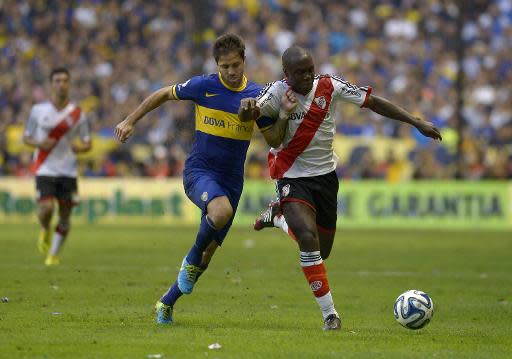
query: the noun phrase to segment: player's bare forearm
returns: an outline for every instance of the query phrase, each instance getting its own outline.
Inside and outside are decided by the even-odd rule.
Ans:
[[[130,124],[135,124],[145,115],[153,110],[157,108],[167,101],[172,100],[176,100],[176,98],[173,94],[172,90],[172,86],[168,86],[154,92],[143,101],[126,119],[132,123]]]
[[[131,137],[134,132],[134,126],[145,114],[160,106],[165,102],[169,100],[177,100],[173,93],[173,86],[169,86],[156,91],[146,98],[137,108],[137,109],[130,114],[121,122],[116,127],[114,133],[114,137],[122,143],[124,143]]]
[[[275,148],[279,147],[282,143],[287,129],[288,123],[289,113],[287,112],[281,111],[276,122],[274,123],[272,127],[262,133],[266,141],[271,147]]]
[[[23,142],[28,145],[32,147],[37,148],[44,150],[47,150],[51,148],[55,145],[56,141],[56,140],[52,138],[48,138],[42,141],[38,141],[33,138],[29,136],[24,136],[23,138]]]
[[[366,107],[370,108],[373,111],[381,115],[392,119],[410,124],[415,127],[425,136],[438,140],[442,140],[440,132],[431,122],[424,121],[419,118],[415,117],[407,111],[385,99],[381,97],[370,95]]]
[[[399,121],[408,123],[416,127],[418,121],[421,121],[416,118],[408,112],[400,107],[392,103],[384,98],[378,96],[370,95],[368,102],[366,107],[379,114],[386,117]]]

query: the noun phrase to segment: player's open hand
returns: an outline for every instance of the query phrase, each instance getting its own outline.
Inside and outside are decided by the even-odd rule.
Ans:
[[[281,98],[281,107],[286,113],[290,113],[294,110],[298,103],[296,97],[294,93],[291,89],[288,89],[283,95]]]
[[[260,115],[260,108],[257,104],[257,100],[254,98],[245,98],[241,100],[240,107],[238,115],[239,115],[239,119],[243,122],[251,121],[252,120],[256,120]]]
[[[129,137],[131,137],[134,131],[134,126],[130,120],[126,119],[125,119],[116,126],[114,136],[116,139],[122,143],[125,143]]]
[[[421,119],[417,119],[416,127],[424,136],[432,138],[436,140],[438,140],[442,141],[442,138],[440,132],[431,122],[423,121]]]

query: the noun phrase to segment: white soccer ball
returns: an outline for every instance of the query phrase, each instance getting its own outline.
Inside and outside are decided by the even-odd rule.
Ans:
[[[394,312],[396,320],[403,326],[409,329],[418,329],[422,328],[429,323],[433,315],[434,311],[433,303],[428,294],[418,290],[409,290],[399,296],[396,300],[394,306]]]

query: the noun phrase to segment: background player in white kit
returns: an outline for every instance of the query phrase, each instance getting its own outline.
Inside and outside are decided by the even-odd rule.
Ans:
[[[38,247],[41,253],[46,255],[45,264],[49,266],[60,264],[58,254],[65,240],[70,228],[70,217],[73,206],[78,203],[77,180],[77,153],[90,151],[91,147],[90,127],[80,107],[69,101],[69,90],[70,72],[65,68],[60,67],[51,71],[50,78],[51,93],[50,100],[33,106],[24,132],[23,141],[27,144],[36,148],[32,165],[32,169],[36,176],[36,197],[38,205],[38,217],[41,227],[38,240]],[[50,225],[56,199],[58,203],[58,221],[52,241]],[[78,137],[80,141],[74,141]]]
[[[287,78],[267,85],[256,99],[249,98],[242,100],[239,115],[243,121],[265,116],[273,120],[276,136],[268,142],[271,147],[268,158],[271,177],[277,180],[279,202],[272,204],[255,222],[255,230],[273,226],[280,227],[297,241],[300,251],[300,265],[322,311],[325,330],[341,329],[341,320],[334,306],[323,261],[330,255],[336,230],[338,181],[335,171],[337,160],[332,144],[336,130],[334,113],[336,102],[340,100],[368,108],[384,116],[413,125],[425,136],[441,140],[440,132],[430,123],[414,117],[406,111],[384,99],[371,94],[371,87],[357,87],[337,77],[329,75],[315,76],[312,57],[304,48],[293,46],[285,51],[282,57],[283,70]]]

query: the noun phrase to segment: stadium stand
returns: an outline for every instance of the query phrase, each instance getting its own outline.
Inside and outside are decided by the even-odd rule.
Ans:
[[[161,109],[139,124],[144,127],[127,145],[119,146],[112,139],[113,127],[150,92],[164,85],[179,82],[199,73],[216,71],[209,52],[212,41],[223,32],[235,32],[244,37],[247,47],[248,77],[261,83],[281,78],[280,53],[295,42],[311,50],[319,73],[335,73],[358,85],[372,85],[374,93],[390,99],[442,129],[443,143],[434,143],[421,137],[416,130],[350,106],[338,106],[338,132],[335,147],[340,157],[338,176],[348,179],[373,178],[394,181],[414,179],[512,179],[512,57],[512,0],[474,0],[465,10],[462,32],[465,49],[463,69],[465,75],[463,123],[458,123],[456,79],[458,67],[456,50],[458,10],[453,0],[410,1],[406,0],[336,1],[250,0],[200,1],[87,0],[77,1],[54,0],[50,1],[8,1],[0,3],[0,176],[28,176],[29,149],[21,144],[21,133],[32,104],[45,99],[48,73],[53,66],[66,65],[71,69],[75,100],[79,99],[94,128],[94,151],[81,158],[81,173],[86,176],[180,176],[194,134],[193,107],[181,102]],[[247,165],[247,177],[267,178],[265,145],[256,134]]]

